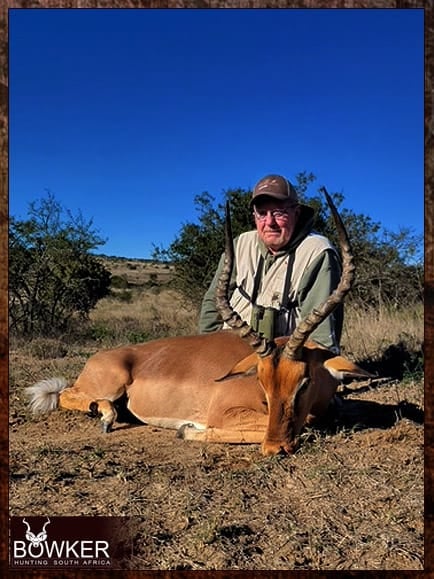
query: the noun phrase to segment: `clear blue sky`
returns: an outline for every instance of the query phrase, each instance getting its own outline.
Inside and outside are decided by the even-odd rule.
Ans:
[[[251,188],[264,174],[278,172],[295,181],[296,174],[305,170],[318,176],[312,195],[320,185],[344,194],[346,208],[368,215],[392,231],[409,226],[416,233],[423,232],[423,83],[424,79],[423,10],[361,9],[212,10],[18,9],[9,11],[10,147],[10,214],[25,219],[30,202],[44,197],[46,188],[71,212],[81,211],[107,241],[97,252],[124,257],[150,258],[154,245],[168,247],[185,222],[197,219],[193,198],[206,190],[219,201],[227,188]]]

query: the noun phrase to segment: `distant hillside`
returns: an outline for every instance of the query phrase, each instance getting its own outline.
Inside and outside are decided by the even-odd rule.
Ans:
[[[98,255],[97,257],[101,262],[111,273],[113,278],[119,278],[125,281],[127,286],[142,286],[152,281],[162,284],[169,282],[173,278],[174,270],[174,266],[168,263],[152,261],[153,260],[125,258],[112,256]]]

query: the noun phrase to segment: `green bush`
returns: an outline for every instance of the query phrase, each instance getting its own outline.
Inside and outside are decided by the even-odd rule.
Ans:
[[[92,221],[85,222],[81,216],[74,217],[56,202],[53,195],[49,193],[48,198],[30,204],[28,219],[20,221],[11,216],[9,236],[9,308],[11,332],[29,337],[41,336],[55,336],[68,330],[73,319],[78,316],[85,319],[98,300],[108,295],[110,284],[110,273],[90,251],[104,242],[92,228]]]

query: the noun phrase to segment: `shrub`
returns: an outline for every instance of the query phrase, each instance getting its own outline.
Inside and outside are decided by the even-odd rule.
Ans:
[[[95,256],[89,254],[90,250],[103,243],[92,228],[92,221],[85,222],[81,216],[74,217],[69,213],[64,217],[65,211],[55,200],[53,195],[49,194],[47,198],[30,204],[29,219],[20,221],[12,217],[10,223],[9,248],[9,301],[10,327],[12,332],[32,337],[40,335],[53,336],[67,330],[73,317],[78,315],[85,319],[98,300],[109,294],[110,274]]]

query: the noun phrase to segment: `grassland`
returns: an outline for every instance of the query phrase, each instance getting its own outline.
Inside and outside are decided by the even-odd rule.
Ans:
[[[332,421],[319,428],[304,430],[299,451],[291,457],[264,458],[256,445],[223,445],[186,442],[175,438],[173,431],[123,423],[109,435],[103,435],[95,421],[80,413],[60,411],[36,419],[29,415],[23,389],[42,378],[59,374],[73,380],[90,354],[102,348],[164,336],[196,333],[198,311],[166,285],[173,272],[162,265],[122,260],[110,264],[117,281],[113,295],[101,301],[92,313],[90,325],[80,334],[59,339],[11,340],[10,363],[10,515],[117,515],[130,517],[133,553],[124,568],[150,570],[423,570],[424,505],[423,486],[423,423],[424,393],[422,360],[423,310],[368,312],[347,308],[343,340],[344,353],[378,375],[378,380],[352,383],[340,388],[341,409]]]

